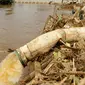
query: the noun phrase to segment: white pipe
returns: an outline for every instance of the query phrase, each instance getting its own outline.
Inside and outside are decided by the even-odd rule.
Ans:
[[[21,54],[19,55],[23,56],[22,59],[23,60],[25,60],[27,58],[28,59],[32,59],[33,58],[38,54],[42,54],[49,51],[59,40],[59,39],[63,39],[61,40],[69,42],[72,41],[78,41],[79,37],[85,39],[85,27],[78,27],[74,28],[64,29],[59,29],[46,33],[42,35],[41,35],[28,43],[27,44],[23,46],[16,50]]]

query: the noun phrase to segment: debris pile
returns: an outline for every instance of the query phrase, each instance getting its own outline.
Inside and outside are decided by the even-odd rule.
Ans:
[[[83,40],[79,40],[81,41],[74,43],[76,42],[70,43],[72,44],[66,43],[67,46],[71,46],[74,48],[69,48],[62,44],[59,44],[57,48],[56,46],[53,48],[47,53],[46,54],[37,56],[37,58],[35,60],[31,61],[29,61],[27,67],[26,66],[23,72],[24,75],[23,75],[18,84],[21,85],[73,85],[75,82],[75,85],[81,85],[82,81],[83,80],[84,80],[82,85],[84,85],[85,83],[84,76],[85,78],[85,56],[84,58],[85,54],[85,41]]]

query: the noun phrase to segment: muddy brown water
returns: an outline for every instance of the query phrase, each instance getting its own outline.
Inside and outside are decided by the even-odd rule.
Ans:
[[[48,16],[49,15],[53,15],[54,7],[53,5],[41,4],[15,4],[12,6],[5,6],[7,7],[0,6],[0,61],[5,58],[5,56],[9,53],[5,52],[1,52],[3,51],[7,51],[10,47],[12,49],[16,49],[20,47],[21,46],[22,46],[31,40],[37,37],[41,33],[43,28],[44,28],[45,22]],[[64,13],[62,12],[69,14],[71,13],[68,11],[65,12],[64,10],[63,10],[59,12],[58,10],[58,13]]]
[[[2,7],[1,5],[0,12],[0,62],[3,58],[4,60],[4,57],[9,53],[4,53],[1,51],[5,51],[6,49],[6,52],[8,48],[14,49],[18,48],[23,45],[25,44],[39,35],[40,35],[41,31],[43,28],[46,20],[49,14],[51,14],[52,16],[53,10],[53,6],[51,5],[41,5],[33,4],[35,5],[31,4],[14,4],[16,5],[6,7]]]

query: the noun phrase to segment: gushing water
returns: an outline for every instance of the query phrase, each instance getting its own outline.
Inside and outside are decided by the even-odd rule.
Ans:
[[[13,53],[10,54],[1,62],[0,67],[0,85],[15,85],[19,80],[21,76],[23,67],[22,66],[19,60],[18,61],[18,57]]]

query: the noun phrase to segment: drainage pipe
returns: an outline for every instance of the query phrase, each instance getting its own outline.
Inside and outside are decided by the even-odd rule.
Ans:
[[[19,59],[23,65],[27,64],[28,60],[29,60],[33,59],[36,55],[40,54],[44,54],[44,53],[49,51],[57,42],[61,39],[66,42],[77,41],[80,39],[78,38],[83,38],[85,41],[85,27],[75,27],[77,28],[72,27],[74,28],[64,29],[59,29],[46,33],[42,35],[41,35],[28,43],[25,45],[21,47],[12,53],[11,56],[13,55],[14,57],[14,55],[18,56]]]

